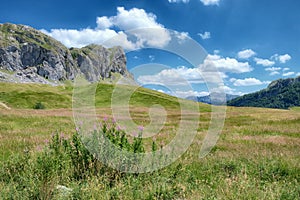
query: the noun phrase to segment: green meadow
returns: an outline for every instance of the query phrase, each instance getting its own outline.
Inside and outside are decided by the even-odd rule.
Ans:
[[[199,107],[200,113],[198,124],[197,134],[189,148],[180,158],[170,165],[157,171],[146,173],[124,173],[106,166],[86,151],[78,137],[73,118],[72,105],[73,88],[71,84],[57,87],[35,84],[20,84],[0,83],[0,199],[283,199],[300,200],[300,108],[293,108],[286,110],[257,108],[227,107],[225,123],[217,144],[205,158],[199,159],[199,154],[203,140],[207,133],[213,108],[209,105],[187,101],[185,104]],[[122,145],[130,151],[136,151],[140,152],[158,150],[173,139],[178,129],[178,124],[182,118],[187,119],[191,116],[187,113],[182,116],[178,99],[155,91],[139,88],[132,95],[129,103],[131,119],[145,127],[150,121],[149,108],[154,105],[161,105],[167,114],[165,125],[159,132],[155,140],[149,139],[135,140],[129,137],[127,142],[121,142],[122,134],[116,130],[106,131],[117,145]],[[107,117],[107,123],[111,128],[112,120],[111,99],[115,86],[111,84],[98,84],[95,99],[96,114],[101,123]],[[123,90],[130,90],[130,86],[121,86]]]

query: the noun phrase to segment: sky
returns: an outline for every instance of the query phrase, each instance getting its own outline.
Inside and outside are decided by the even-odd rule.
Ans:
[[[210,92],[221,90],[229,94],[241,95],[259,90],[267,87],[270,82],[277,79],[300,76],[300,1],[296,0],[159,0],[90,0],[82,1],[54,0],[48,1],[17,0],[13,1],[2,1],[0,9],[0,23],[8,23],[24,24],[42,31],[60,41],[68,47],[81,47],[93,43],[109,46],[120,45],[127,51],[127,68],[133,72],[137,81],[145,87],[181,97],[206,95]],[[203,50],[197,48],[181,50],[187,42],[195,41]],[[222,85],[219,79],[216,88],[210,88],[206,83],[215,81],[215,75],[222,79]],[[175,51],[170,51],[169,47],[173,40],[177,40],[178,44]],[[192,54],[199,55],[194,63],[186,57]],[[191,85],[189,88],[181,87],[183,81]],[[212,67],[215,71],[210,73]]]

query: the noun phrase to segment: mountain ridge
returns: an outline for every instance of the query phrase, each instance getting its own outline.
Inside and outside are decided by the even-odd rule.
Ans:
[[[279,79],[271,82],[268,87],[264,89],[257,92],[245,95],[234,99],[227,102],[227,105],[231,106],[244,107],[259,107],[272,108],[287,109],[293,107],[300,106],[300,76],[295,78]]]
[[[24,83],[28,82],[50,84],[56,83],[67,80],[73,80],[77,74],[82,74],[88,81],[92,82],[111,77],[111,73],[115,72],[125,76],[130,76],[130,75],[126,67],[126,57],[123,49],[119,46],[110,48],[106,48],[102,46],[93,44],[82,48],[68,48],[58,41],[36,29],[25,25],[19,25],[8,23],[0,24],[0,81],[9,82],[19,82]]]
[[[206,96],[190,96],[185,99],[192,100],[198,102],[200,102],[208,104],[218,105],[222,105],[226,104],[226,102],[233,99],[237,97],[239,97],[239,95],[236,95],[226,94],[226,97],[224,101],[223,95],[216,93],[211,94]],[[219,98],[217,97],[222,96]]]

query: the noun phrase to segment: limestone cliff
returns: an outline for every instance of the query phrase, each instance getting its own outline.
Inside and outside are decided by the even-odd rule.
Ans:
[[[0,81],[19,82],[29,82],[48,83],[50,84],[55,82],[74,79],[75,75],[81,73],[91,82],[97,81],[104,78],[109,78],[112,72],[116,72],[122,75],[128,75],[126,67],[126,59],[124,51],[121,47],[105,48],[99,45],[90,45],[81,49],[73,48],[69,49],[56,40],[44,34],[40,31],[34,29],[28,26],[11,24],[0,24]]]

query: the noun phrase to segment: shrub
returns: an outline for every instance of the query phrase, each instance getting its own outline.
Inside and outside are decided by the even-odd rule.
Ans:
[[[33,108],[36,109],[45,109],[44,103],[43,105],[41,102],[37,102],[34,106]]]

